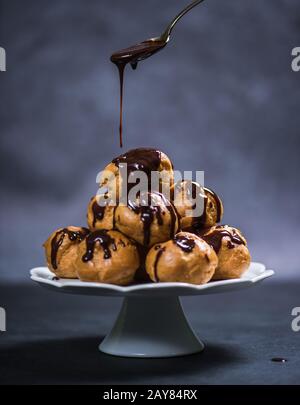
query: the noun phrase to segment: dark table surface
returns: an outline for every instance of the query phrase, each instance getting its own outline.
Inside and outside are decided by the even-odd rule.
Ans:
[[[291,328],[291,311],[293,307],[300,306],[300,283],[281,283],[271,280],[267,280],[260,285],[243,291],[207,296],[186,298],[182,299],[186,313],[194,328],[206,345],[205,351],[201,354],[169,359],[136,359],[113,357],[99,352],[97,346],[111,327],[120,305],[120,299],[86,297],[61,294],[43,289],[35,284],[11,285],[1,285],[0,290],[0,307],[6,308],[7,318],[7,332],[0,332],[0,383],[41,384],[285,384],[300,384],[300,332],[293,332]],[[287,363],[277,363],[270,360],[275,357],[283,357],[287,359]]]

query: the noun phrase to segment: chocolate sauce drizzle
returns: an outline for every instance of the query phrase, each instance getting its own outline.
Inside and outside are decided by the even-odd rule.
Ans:
[[[51,263],[53,268],[57,270],[57,255],[59,248],[62,244],[66,235],[68,235],[70,241],[77,242],[81,242],[90,232],[90,230],[86,228],[82,227],[80,231],[73,231],[67,228],[64,228],[58,231],[54,236],[51,242]]]
[[[205,194],[205,196],[202,195],[202,199],[204,196],[204,201],[203,212],[201,216],[197,217],[193,217],[193,222],[192,227],[196,229],[203,228],[206,224],[207,218],[207,214],[208,208],[207,210],[208,196],[206,195],[210,194],[212,196],[216,203],[216,207],[217,213],[216,223],[220,222],[221,218],[222,209],[222,205],[220,200],[217,194],[213,191],[207,188],[204,188]],[[192,195],[194,200],[196,197],[196,193],[201,191],[197,190],[198,186],[196,184],[192,183]]]
[[[154,267],[154,274],[155,282],[159,282],[158,269],[157,270],[158,263],[161,257],[165,250],[165,247],[160,247],[162,246],[158,245],[155,248],[156,251],[157,249],[157,253],[155,258]]]
[[[220,199],[216,193],[212,190],[207,188],[204,188],[206,194],[210,194],[214,199],[216,203],[217,207],[217,214],[216,223],[220,222],[221,218],[222,210],[222,204]],[[207,199],[206,200],[207,202]],[[205,211],[206,213],[206,210]]]
[[[178,234],[173,238],[173,242],[183,250],[184,252],[189,253],[194,249],[195,245],[195,241],[193,238],[185,236],[185,235]]]
[[[244,240],[241,238],[235,230],[229,231],[223,228],[223,226],[217,226],[212,232],[206,235],[199,235],[203,239],[214,249],[217,254],[221,248],[222,240],[225,237],[229,237],[230,239],[227,244],[227,247],[230,249],[234,248],[237,245],[245,244]]]
[[[142,192],[151,191],[151,173],[159,171],[161,160],[161,151],[151,148],[136,148],[138,149],[133,149],[119,156],[111,161],[121,170],[126,163],[127,167],[127,192],[128,194],[135,185],[138,184],[138,180],[134,182],[129,182],[130,176],[133,172],[139,171],[143,172],[147,177],[147,190],[141,190]]]
[[[97,221],[101,221],[103,219],[106,207],[107,206],[103,206],[99,205],[97,201],[96,201],[92,204],[93,220],[93,225],[94,227]]]
[[[99,196],[99,200],[96,199],[93,203],[92,205],[93,221],[93,225],[94,227],[97,221],[101,221],[104,218],[105,210],[110,200],[108,199],[110,198],[103,196]],[[104,200],[104,204],[103,202]]]
[[[94,255],[94,250],[97,242],[99,244],[103,250],[104,254],[104,259],[109,259],[111,256],[111,252],[110,248],[112,247],[112,250],[115,251],[117,250],[117,247],[115,243],[115,240],[109,235],[107,230],[98,230],[94,232],[89,234],[86,239],[86,253],[82,256],[82,261],[85,262],[92,260]]]
[[[151,234],[151,225],[156,217],[158,225],[163,225],[163,215],[162,206],[152,204],[151,197],[154,194],[159,196],[163,201],[166,208],[170,214],[170,238],[174,237],[177,217],[173,204],[166,199],[163,194],[156,192],[151,193],[149,192],[145,192],[140,195],[139,201],[134,201],[128,200],[128,207],[132,210],[138,215],[139,215],[143,224],[143,246],[145,247],[149,245]]]
[[[112,160],[112,162],[118,167],[122,167],[122,165],[127,164],[127,170],[128,176],[133,172],[138,171],[142,171],[147,175],[148,179],[151,179],[151,172],[159,170],[161,159],[161,151],[151,148],[136,148],[128,151]],[[151,183],[148,181],[149,187]],[[132,184],[128,184],[128,188],[129,186]]]
[[[152,40],[147,40],[132,46],[128,48],[120,50],[112,54],[110,60],[117,66],[119,74],[120,86],[120,120],[119,127],[120,147],[124,146],[123,145],[123,139],[122,135],[123,131],[123,103],[124,73],[126,65],[129,64],[131,65],[132,69],[136,69],[139,62],[151,56],[160,50],[166,45],[166,41]]]
[[[143,224],[143,246],[148,246],[150,241],[151,231],[151,225],[156,217],[158,224],[161,225],[163,224],[162,211],[160,206],[151,205],[151,194],[147,192],[148,193],[142,193],[140,197],[139,202],[135,201],[128,200],[128,207],[132,210],[138,215],[139,215]]]

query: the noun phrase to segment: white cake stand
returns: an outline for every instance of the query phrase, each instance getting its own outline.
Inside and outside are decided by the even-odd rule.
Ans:
[[[135,357],[173,357],[201,352],[205,346],[196,336],[185,316],[178,296],[204,295],[236,290],[252,286],[275,273],[271,270],[267,270],[263,264],[252,262],[249,268],[240,279],[216,281],[203,285],[195,285],[184,283],[157,283],[141,284],[123,287],[108,284],[85,282],[78,280],[65,279],[53,280],[54,274],[46,267],[35,268],[31,270],[31,279],[43,286],[58,292],[98,296],[113,296],[124,297],[123,305],[112,329],[98,348],[105,353],[118,356]]]

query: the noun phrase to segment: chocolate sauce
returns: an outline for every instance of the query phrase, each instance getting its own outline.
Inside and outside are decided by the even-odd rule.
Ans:
[[[134,182],[129,181],[131,174],[137,171],[140,171],[146,174],[148,182],[147,183],[147,190],[141,190],[144,191],[151,191],[151,173],[159,171],[161,160],[161,151],[151,148],[136,148],[138,149],[133,149],[117,157],[112,161],[119,169],[123,168],[126,163],[127,167],[127,192],[128,194],[135,185],[138,184],[138,180]]]
[[[132,46],[128,48],[120,50],[112,54],[110,59],[117,67],[119,72],[120,88],[120,120],[119,127],[120,147],[124,146],[123,145],[123,139],[122,135],[123,131],[123,102],[124,72],[127,64],[131,65],[132,69],[136,69],[139,62],[151,56],[160,50],[166,45],[166,41],[154,40],[147,40]]]
[[[159,226],[163,224],[163,222],[161,206],[157,205],[152,205],[151,200],[151,193],[146,193],[142,193],[140,197],[139,202],[135,201],[128,200],[128,207],[133,210],[136,214],[140,216],[141,220],[143,223],[143,246],[145,247],[149,245],[151,234],[151,225],[156,217]]]
[[[93,220],[93,225],[94,227],[97,221],[101,221],[103,219],[106,207],[107,206],[103,206],[99,205],[97,201],[96,201],[92,204]]]
[[[136,149],[132,149],[121,155],[111,161],[118,167],[122,167],[123,164],[127,164],[127,168],[128,176],[133,172],[138,171],[143,171],[147,176],[150,180],[152,171],[158,171],[161,161],[161,151],[151,148],[138,148]]]
[[[132,201],[128,200],[128,207],[134,211],[138,215],[140,215],[141,220],[143,223],[143,246],[145,247],[149,245],[151,234],[151,225],[156,217],[158,225],[163,225],[163,215],[164,213],[160,205],[154,205],[151,200],[151,196],[154,194],[160,197],[163,201],[166,208],[170,214],[170,238],[174,237],[177,217],[173,204],[166,199],[163,194],[156,192],[151,193],[149,192],[145,192],[140,195],[139,201]]]
[[[272,358],[271,361],[273,362],[277,362],[284,363],[288,361],[286,358],[274,357],[276,358]]]
[[[116,221],[115,214],[117,207],[117,205],[116,205],[113,210],[113,229],[116,229]]]
[[[51,242],[51,263],[53,268],[57,270],[57,255],[59,247],[61,246],[63,242],[66,235],[68,235],[70,241],[79,242],[81,241],[90,233],[89,229],[82,227],[80,231],[73,231],[67,228],[64,228],[58,231],[54,236]]]
[[[217,213],[216,223],[220,222],[221,218],[222,210],[222,204],[220,199],[217,194],[213,191],[207,188],[204,188],[206,194],[210,194],[214,199],[216,203]]]
[[[212,196],[216,203],[216,207],[217,213],[216,223],[220,222],[221,218],[222,209],[222,205],[220,200],[217,194],[213,191],[209,189],[204,187],[205,194],[204,197],[201,193],[202,198],[204,198],[204,202],[203,211],[202,215],[198,217],[193,217],[193,222],[192,227],[197,229],[202,228],[206,225],[207,217],[207,213],[208,193]],[[192,189],[192,195],[194,200],[196,198],[196,194],[197,192],[201,192],[197,190],[198,186],[194,183],[191,184],[193,184]]]
[[[162,255],[165,250],[165,247],[160,247],[160,245],[159,245],[155,247],[155,250],[157,250],[157,253],[155,258],[154,267],[154,277],[156,282],[159,282],[158,272],[157,267],[159,260],[160,259]]]
[[[99,244],[103,250],[104,254],[104,259],[109,259],[111,256],[111,252],[110,248],[112,247],[113,252],[114,251],[118,250],[117,249],[114,239],[109,235],[107,230],[98,230],[94,232],[89,234],[86,239],[86,252],[83,256],[81,261],[86,262],[92,260],[94,255],[94,250],[97,242]]]
[[[104,218],[105,210],[110,200],[108,199],[110,198],[104,196],[99,196],[99,200],[96,199],[92,205],[93,221],[93,225],[94,227],[97,221],[101,221]]]
[[[174,243],[181,248],[184,252],[189,253],[192,251],[195,246],[195,241],[193,238],[189,237],[179,234],[177,234],[173,239]]]
[[[231,232],[225,229],[221,226],[219,226],[210,233],[206,235],[201,235],[201,232],[199,235],[203,239],[214,249],[217,254],[221,248],[222,240],[225,237],[229,237],[230,239],[227,244],[227,247],[230,249],[234,248],[237,245],[245,244],[244,240],[233,230]]]

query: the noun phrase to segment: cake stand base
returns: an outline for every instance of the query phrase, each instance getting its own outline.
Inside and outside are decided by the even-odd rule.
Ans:
[[[99,350],[107,354],[118,356],[131,357],[145,357],[149,358],[168,357],[172,357],[192,354],[200,352],[204,349],[204,345],[196,336],[189,324],[185,316],[180,302],[179,297],[170,296],[154,297],[145,297],[137,296],[124,299],[122,307],[114,325],[110,332],[99,346]]]

